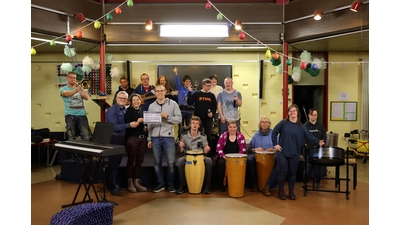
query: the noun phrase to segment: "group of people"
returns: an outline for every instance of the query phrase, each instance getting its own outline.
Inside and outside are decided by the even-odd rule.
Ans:
[[[114,104],[106,111],[106,122],[115,123],[111,144],[125,145],[128,158],[127,167],[127,176],[128,184],[126,190],[130,192],[147,191],[147,188],[141,185],[141,169],[145,153],[147,148],[152,149],[154,157],[154,166],[157,182],[152,191],[156,193],[167,188],[169,192],[181,194],[187,191],[184,169],[185,165],[185,157],[179,158],[177,163],[180,184],[177,191],[174,187],[176,146],[174,126],[183,123],[190,128],[185,131],[180,130],[178,146],[181,152],[193,149],[203,149],[205,157],[205,175],[202,193],[209,195],[213,161],[215,159],[218,172],[218,180],[221,192],[225,192],[227,187],[225,181],[226,171],[226,155],[232,153],[247,154],[248,166],[253,191],[257,191],[257,181],[255,155],[257,151],[275,152],[275,166],[270,178],[262,191],[264,195],[270,196],[273,188],[278,185],[278,197],[282,200],[286,199],[284,187],[287,176],[289,180],[289,199],[295,200],[294,188],[297,170],[302,148],[307,141],[307,148],[323,146],[326,138],[325,129],[316,121],[317,115],[316,109],[310,109],[309,115],[310,119],[305,125],[300,122],[300,112],[296,104],[288,107],[287,118],[282,120],[272,129],[269,117],[261,116],[259,123],[259,130],[253,134],[248,150],[245,137],[240,131],[240,120],[238,110],[242,105],[242,97],[240,92],[234,89],[232,79],[228,77],[224,79],[224,88],[217,85],[218,78],[215,74],[202,80],[202,89],[197,91],[192,89],[190,76],[185,75],[183,81],[184,85],[180,85],[177,68],[174,69],[178,91],[177,101],[166,97],[172,91],[165,76],[159,77],[155,86],[149,85],[149,76],[143,72],[141,76],[141,84],[135,89],[130,88],[128,80],[124,77],[120,79],[121,85],[114,97]],[[76,83],[76,74],[72,72],[67,75],[68,84],[59,91],[65,102],[65,116],[68,138],[72,139],[81,134],[83,140],[89,140],[88,125],[83,100],[88,100],[88,95]],[[112,195],[122,196],[118,182],[118,170],[122,156],[114,156],[108,158],[108,180],[107,185]],[[219,118],[219,137],[215,151],[216,155],[212,155],[210,146],[213,120]],[[150,123],[145,123],[143,114],[145,111],[160,115],[160,122]],[[165,155],[168,169],[166,181],[164,180],[162,162],[162,155]],[[194,107],[194,112],[181,111],[180,104]],[[78,126],[80,133],[73,129]]]

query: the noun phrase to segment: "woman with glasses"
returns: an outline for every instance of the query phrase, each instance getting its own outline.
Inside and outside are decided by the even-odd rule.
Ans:
[[[296,180],[296,173],[304,140],[306,140],[314,145],[324,146],[324,141],[318,139],[311,135],[305,126],[300,122],[300,113],[298,105],[294,104],[288,107],[287,118],[282,120],[276,125],[272,131],[272,142],[276,151],[276,159],[278,170],[278,187],[279,189],[278,196],[281,200],[285,200],[286,196],[284,190],[284,185],[287,175],[289,174],[289,197],[291,200],[295,200],[294,187]],[[278,134],[279,136],[279,142],[278,139]]]

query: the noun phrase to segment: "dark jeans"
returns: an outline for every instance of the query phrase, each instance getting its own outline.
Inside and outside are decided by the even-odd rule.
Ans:
[[[122,160],[122,155],[118,155],[120,156],[114,156],[108,157],[107,173],[106,175],[108,179],[107,180],[107,185],[110,190],[114,189],[119,186],[118,170]],[[119,145],[124,145],[124,136],[117,136],[113,135],[111,139],[110,144]]]
[[[182,121],[178,129],[179,138],[183,131],[182,132],[183,127],[185,127],[186,125],[186,127],[190,126],[190,121],[192,117],[193,113],[192,112],[182,111]]]
[[[266,184],[266,186],[268,186],[272,188],[275,188],[277,185],[278,181],[277,177],[278,179],[278,169],[276,165],[276,164],[275,162],[275,166],[271,175],[269,179]]]
[[[127,179],[133,178],[134,179],[139,179],[141,174],[142,168],[142,164],[144,160],[145,150],[146,152],[147,146],[147,138],[148,137],[144,136],[142,138],[136,137],[129,137],[127,140],[126,146],[128,159],[127,162],[127,166],[126,171]]]
[[[213,119],[208,117],[206,119],[202,119],[201,122],[201,130],[202,128],[207,137],[207,141],[209,146],[211,146],[211,135],[212,133]]]
[[[223,182],[225,177],[226,164],[226,160],[224,158],[220,157],[218,157],[217,160],[218,160],[217,163],[217,167],[218,175],[219,185],[222,186],[223,186]],[[227,187],[227,184],[226,185]]]
[[[79,116],[67,115],[65,116],[66,130],[68,140],[74,140],[77,136],[81,136],[81,139],[85,141],[89,141],[90,139],[91,133],[89,129],[88,120],[86,116]],[[77,128],[78,128],[80,133],[78,133]]]
[[[276,159],[278,170],[278,188],[283,190],[284,189],[284,185],[286,178],[287,175],[289,175],[289,190],[293,190],[296,180],[296,173],[299,162],[299,158],[288,158],[280,154],[276,154]]]
[[[257,170],[256,159],[256,155],[251,153],[247,155],[247,168],[249,171],[251,180],[250,181],[252,186],[255,183],[257,183]]]

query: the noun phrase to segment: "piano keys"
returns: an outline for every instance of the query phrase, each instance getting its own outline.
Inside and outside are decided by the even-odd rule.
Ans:
[[[62,142],[56,143],[54,144],[54,148],[60,151],[64,151],[74,153],[98,157],[105,157],[117,155],[121,155],[125,154],[125,147],[121,145],[104,144],[102,143],[83,141],[64,141]]]

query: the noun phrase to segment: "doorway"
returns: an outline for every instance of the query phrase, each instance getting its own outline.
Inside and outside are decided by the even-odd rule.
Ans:
[[[318,115],[317,121],[326,126],[323,122],[323,116],[325,115],[324,108],[324,85],[293,85],[293,103],[298,106],[301,113],[301,122],[304,124],[308,119],[308,110],[311,108],[317,108],[319,117]]]

